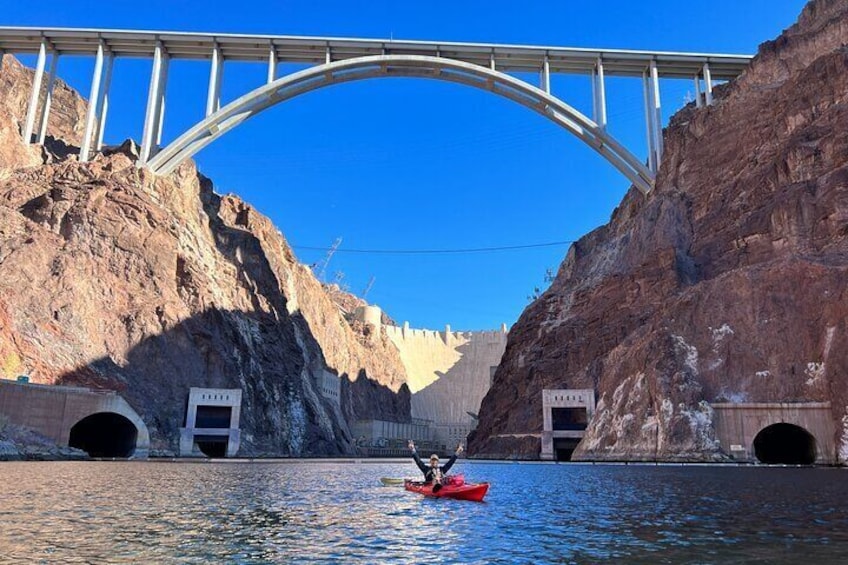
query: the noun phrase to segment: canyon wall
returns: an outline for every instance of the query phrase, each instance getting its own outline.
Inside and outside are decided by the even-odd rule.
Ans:
[[[471,454],[482,457],[537,457],[540,441],[529,435],[542,431],[542,389],[593,388],[599,398],[596,412],[574,458],[590,460],[721,460],[726,457],[716,440],[711,402],[782,402],[831,401],[841,460],[848,458],[848,362],[842,353],[848,346],[846,295],[848,288],[848,41],[848,0],[817,0],[807,4],[798,22],[775,40],[763,44],[748,70],[736,81],[717,88],[715,105],[697,109],[691,104],[675,114],[664,133],[665,150],[655,189],[646,196],[631,188],[607,224],[582,237],[569,250],[550,289],[528,307],[511,330],[504,358],[481,408],[480,424],[469,445]]]
[[[80,123],[84,122],[85,101],[60,82],[48,127],[49,141],[44,147],[23,145],[20,134],[32,73],[6,55],[0,74],[0,369],[8,379],[25,372],[36,383],[69,384],[118,390],[142,417],[149,428],[153,453],[175,453],[189,387],[238,388],[243,390],[241,455],[326,455],[354,453],[347,422],[362,418],[409,421],[410,403],[405,371],[397,350],[386,337],[373,339],[346,321],[340,309],[308,268],[300,264],[286,241],[269,220],[236,196],[220,196],[190,162],[167,177],[155,177],[135,167],[136,149],[132,141],[106,151],[88,163],[77,162]],[[320,386],[328,372],[341,377],[340,398],[334,401],[321,393]]]

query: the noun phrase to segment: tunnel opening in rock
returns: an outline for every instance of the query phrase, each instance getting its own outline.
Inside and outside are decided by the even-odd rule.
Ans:
[[[109,457],[126,458],[132,456],[135,451],[138,434],[136,426],[127,418],[117,413],[105,412],[91,415],[84,418],[75,424],[71,429],[70,433],[69,446],[80,449],[86,452],[92,457]]]
[[[754,440],[754,449],[757,460],[765,464],[812,465],[816,459],[816,442],[814,437],[804,429],[796,425],[784,423],[778,423],[765,428],[758,433]]]
[[[555,431],[581,431],[586,430],[588,423],[588,413],[586,407],[555,407],[551,409],[552,421],[552,429]]]
[[[574,450],[575,450],[580,442],[580,439],[574,438],[562,438],[554,440],[554,452],[556,461],[571,461]]]
[[[224,436],[207,436],[199,435],[195,437],[195,442],[199,450],[205,455],[211,458],[222,458],[226,456],[228,445],[228,437]]]

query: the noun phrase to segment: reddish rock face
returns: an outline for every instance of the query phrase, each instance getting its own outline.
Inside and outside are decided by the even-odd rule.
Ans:
[[[841,353],[848,346],[846,294],[848,287],[848,54],[848,0],[818,0],[807,5],[797,24],[763,47],[747,72],[734,83],[720,89],[714,106],[696,110],[692,104],[675,115],[665,133],[665,154],[655,190],[645,197],[632,188],[607,224],[573,244],[550,289],[527,309],[511,331],[505,356],[481,408],[479,429],[468,445],[473,455],[492,457],[536,457],[540,441],[518,436],[541,431],[541,390],[547,388],[595,388],[600,403],[575,459],[711,460],[724,458],[715,439],[709,402],[831,401],[841,444],[848,394],[848,361]]]
[[[24,144],[22,136],[34,73],[31,69],[26,68],[12,56],[1,56],[0,61],[0,171],[41,165],[44,159],[49,153],[41,148]],[[84,117],[87,106],[86,102],[63,81],[57,79],[54,85],[52,109],[48,121],[47,135],[60,144],[80,145],[84,125]],[[46,77],[42,82],[41,101],[46,94]]]
[[[218,196],[190,162],[166,178],[156,178],[136,168],[130,144],[85,164],[25,147],[20,139],[21,108],[31,81],[29,73],[7,56],[0,77],[0,203],[0,378],[27,372],[33,381],[118,389],[147,422],[153,449],[176,451],[189,386],[243,389],[241,455],[328,455],[354,452],[346,421],[367,417],[404,421],[411,417],[406,377],[398,352],[387,339],[369,339],[354,330],[308,268],[298,263],[286,241],[270,221],[235,196]],[[83,100],[57,96],[50,132],[73,143],[86,108]],[[322,394],[320,383],[327,372],[341,376],[339,403]]]

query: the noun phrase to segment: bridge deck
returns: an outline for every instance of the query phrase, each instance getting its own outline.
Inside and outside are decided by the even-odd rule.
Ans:
[[[332,61],[383,54],[396,54],[442,56],[488,67],[493,59],[499,70],[513,72],[538,72],[542,67],[547,56],[551,73],[576,74],[590,74],[599,56],[603,59],[605,74],[616,76],[640,76],[652,59],[656,61],[659,75],[668,78],[693,78],[708,62],[714,79],[729,80],[741,74],[750,62],[752,56],[744,55],[556,47],[481,43],[469,43],[296,36],[258,35],[93,29],[10,27],[0,27],[0,51],[17,54],[37,53],[43,37],[58,54],[92,56],[96,51],[100,39],[116,57],[152,57],[156,41],[161,41],[172,59],[210,59],[213,46],[218,43],[225,60],[267,62],[272,45],[279,63],[318,64],[325,63],[329,52]]]

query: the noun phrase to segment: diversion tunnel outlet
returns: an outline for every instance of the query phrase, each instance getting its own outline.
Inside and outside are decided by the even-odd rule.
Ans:
[[[119,458],[127,458],[132,456],[135,451],[138,435],[138,430],[130,420],[120,414],[104,412],[91,415],[84,418],[71,428],[70,433],[69,446],[80,449],[86,452],[92,457]]]
[[[564,462],[571,461],[573,453],[579,444],[581,440],[576,438],[569,438],[565,439],[554,439],[554,452],[556,461]]]
[[[199,435],[195,437],[195,444],[200,452],[204,455],[211,458],[226,458],[229,441],[227,436],[207,436]]]
[[[784,423],[777,423],[769,426],[760,431],[754,439],[754,449],[757,460],[763,464],[808,465],[814,464],[816,460],[816,440],[809,432],[800,426]]]

